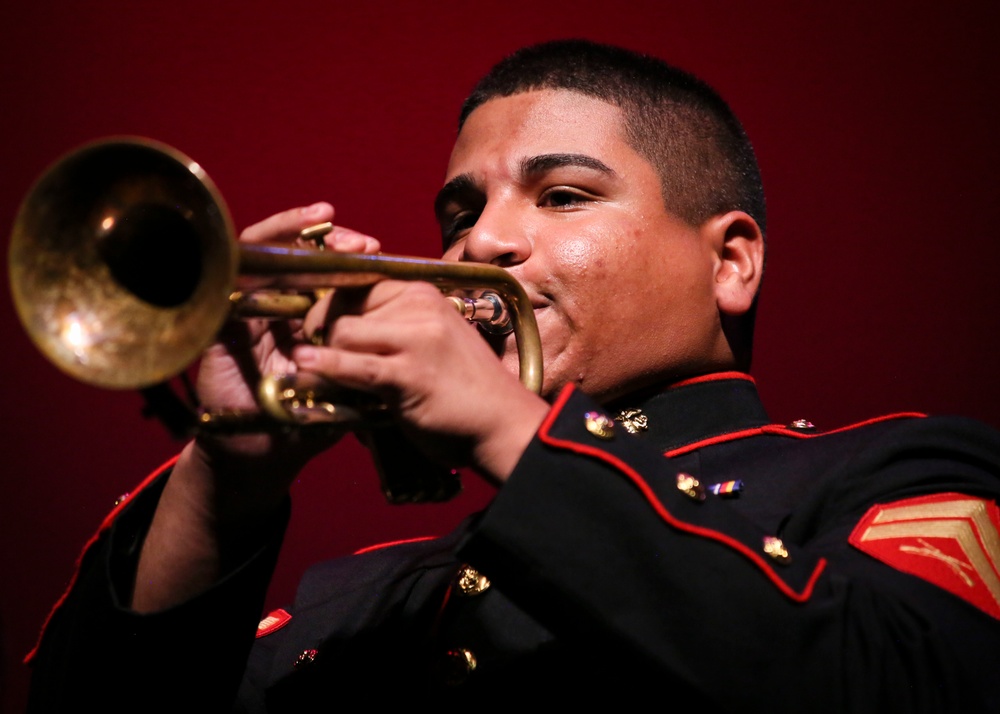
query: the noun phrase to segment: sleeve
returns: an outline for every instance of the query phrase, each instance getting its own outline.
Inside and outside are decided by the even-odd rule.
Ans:
[[[685,682],[723,710],[787,712],[998,711],[1000,697],[991,677],[1000,647],[998,618],[930,581],[889,565],[849,542],[874,508],[923,494],[956,493],[995,508],[1000,450],[995,433],[966,426],[941,429],[927,420],[914,427],[886,427],[890,436],[870,443],[844,442],[824,483],[806,490],[783,515],[779,532],[770,532],[728,500],[697,497],[682,479],[688,468],[712,470],[711,459],[670,459],[634,439],[595,435],[583,415],[600,412],[584,395],[564,392],[510,479],[462,547],[462,554],[520,606],[561,637],[585,648],[594,644],[638,663],[635,671],[662,673],[664,680]],[[810,474],[794,473],[806,463],[779,459],[751,464],[748,456],[744,468],[788,471],[788,492],[809,483]],[[981,521],[995,539],[997,524]],[[982,566],[995,574],[995,560]]]
[[[125,607],[121,596],[133,578],[141,544],[169,473],[163,473],[129,497],[128,503],[112,515],[82,553],[73,582],[48,619],[38,646],[29,657],[32,670],[28,709],[29,713],[79,711],[127,712],[228,711],[241,680],[288,517],[287,508],[261,535],[261,545],[211,590],[173,609],[153,614],[139,614]]]

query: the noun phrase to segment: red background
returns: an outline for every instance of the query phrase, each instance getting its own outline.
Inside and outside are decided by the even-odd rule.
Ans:
[[[239,227],[288,207],[326,198],[336,204],[340,222],[381,237],[389,252],[434,256],[438,245],[430,203],[443,175],[460,103],[479,75],[504,53],[529,42],[582,35],[651,52],[699,74],[719,89],[743,119],[758,152],[769,199],[769,261],[759,320],[754,374],[775,422],[805,417],[826,428],[897,409],[963,413],[1000,425],[997,413],[998,238],[993,212],[998,206],[997,22],[992,3],[837,2],[829,3],[642,2],[546,4],[535,2],[212,2],[208,0],[60,2],[37,0],[3,9],[0,33],[0,225],[9,226],[29,185],[53,159],[82,142],[112,134],[142,134],[172,144],[197,160],[217,182]],[[0,303],[4,361],[2,497],[0,501],[0,630],[4,662],[1,701],[6,711],[22,711],[27,671],[19,662],[70,575],[79,549],[117,497],[179,448],[157,423],[142,418],[137,394],[100,391],[67,379],[34,351],[5,297]],[[305,564],[379,541],[440,532],[489,497],[488,489],[469,477],[465,495],[444,506],[394,507],[384,504],[363,451],[351,440],[314,463],[296,484],[294,518],[270,601],[283,603]]]

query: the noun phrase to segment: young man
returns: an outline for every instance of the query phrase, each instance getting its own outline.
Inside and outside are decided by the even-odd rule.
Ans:
[[[558,42],[524,50],[496,66],[469,99],[436,208],[448,259],[491,263],[508,269],[529,292],[539,326],[546,370],[541,397],[519,383],[511,338],[489,345],[464,323],[428,284],[385,282],[314,307],[291,345],[263,325],[209,349],[198,379],[206,407],[254,408],[245,365],[250,355],[261,372],[304,370],[381,397],[413,443],[446,466],[467,466],[501,487],[491,505],[447,538],[386,548],[317,566],[304,578],[295,606],[256,623],[287,515],[288,487],[305,461],[328,445],[295,434],[200,438],[130,499],[87,552],[74,589],[54,615],[36,656],[32,707],[40,711],[99,701],[103,709],[284,711],[365,703],[542,701],[567,705],[642,695],[696,702],[698,711],[976,711],[997,709],[1000,699],[988,676],[1000,638],[998,435],[976,423],[896,415],[830,434],[770,424],[747,374],[755,299],[763,271],[763,199],[750,145],[725,103],[700,82],[655,60],[584,42]],[[303,228],[334,218],[331,205],[319,204],[277,215],[245,231],[244,241],[293,239]],[[376,240],[341,228],[327,241],[337,250],[376,251]]]

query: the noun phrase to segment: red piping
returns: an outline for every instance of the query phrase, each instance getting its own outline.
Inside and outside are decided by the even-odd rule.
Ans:
[[[665,456],[672,457],[688,453],[703,447],[766,434],[779,435],[802,439],[810,439],[855,429],[885,421],[904,418],[926,418],[927,414],[919,412],[901,412],[873,418],[831,430],[818,433],[808,433],[783,425],[771,424],[714,436],[664,452]]]
[[[403,544],[433,540],[437,536],[423,536],[421,537],[417,537],[386,542],[367,546],[358,550],[353,553],[355,555],[359,555],[381,549]]]
[[[143,480],[137,487],[118,503],[112,511],[105,517],[96,533],[86,542],[76,562],[74,573],[65,591],[52,607],[42,626],[37,642],[30,652],[26,655],[23,661],[26,665],[31,662],[37,651],[46,628],[71,591],[77,579],[83,558],[86,553],[97,541],[104,532],[110,528],[118,514],[127,504],[135,494],[141,491],[166,471],[174,466],[180,455],[176,455],[159,467]]]
[[[697,376],[680,381],[670,385],[668,389],[672,389],[701,383],[734,379],[740,379],[755,384],[755,379],[748,374],[742,372],[732,371],[728,371]]]
[[[819,577],[826,565],[826,558],[820,559],[802,592],[797,592],[775,574],[770,565],[757,553],[742,543],[716,531],[688,524],[673,517],[641,476],[627,464],[611,454],[596,448],[551,436],[548,432],[557,415],[568,399],[573,389],[573,385],[568,385],[560,394],[539,432],[539,439],[551,446],[590,456],[607,463],[621,472],[636,486],[660,517],[670,525],[679,530],[720,542],[741,553],[759,567],[786,596],[798,602],[804,602],[808,600]]]

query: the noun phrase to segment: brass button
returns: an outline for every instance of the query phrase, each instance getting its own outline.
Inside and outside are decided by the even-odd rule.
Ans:
[[[490,583],[487,577],[481,574],[477,570],[466,564],[461,567],[456,577],[455,582],[456,588],[458,593],[464,596],[475,596],[482,593],[490,587]]]
[[[704,501],[706,497],[704,488],[698,480],[689,474],[683,472],[679,472],[676,477],[676,484],[678,489],[686,495],[696,501]]]
[[[783,564],[787,564],[791,562],[791,558],[781,539],[773,536],[765,536],[763,540],[763,546],[764,552],[777,562]]]
[[[457,648],[446,651],[439,663],[439,675],[443,683],[448,686],[458,686],[465,682],[470,674],[476,669],[477,663],[475,655],[469,650],[465,648]]]
[[[588,412],[584,415],[586,428],[591,434],[601,439],[609,440],[614,438],[614,421],[607,416],[599,412]]]
[[[815,425],[807,419],[798,419],[791,422],[788,426],[788,428],[803,431],[807,431],[815,429]]]
[[[294,667],[300,667],[314,662],[318,654],[318,650],[310,648],[305,650],[299,654],[293,664]]]

